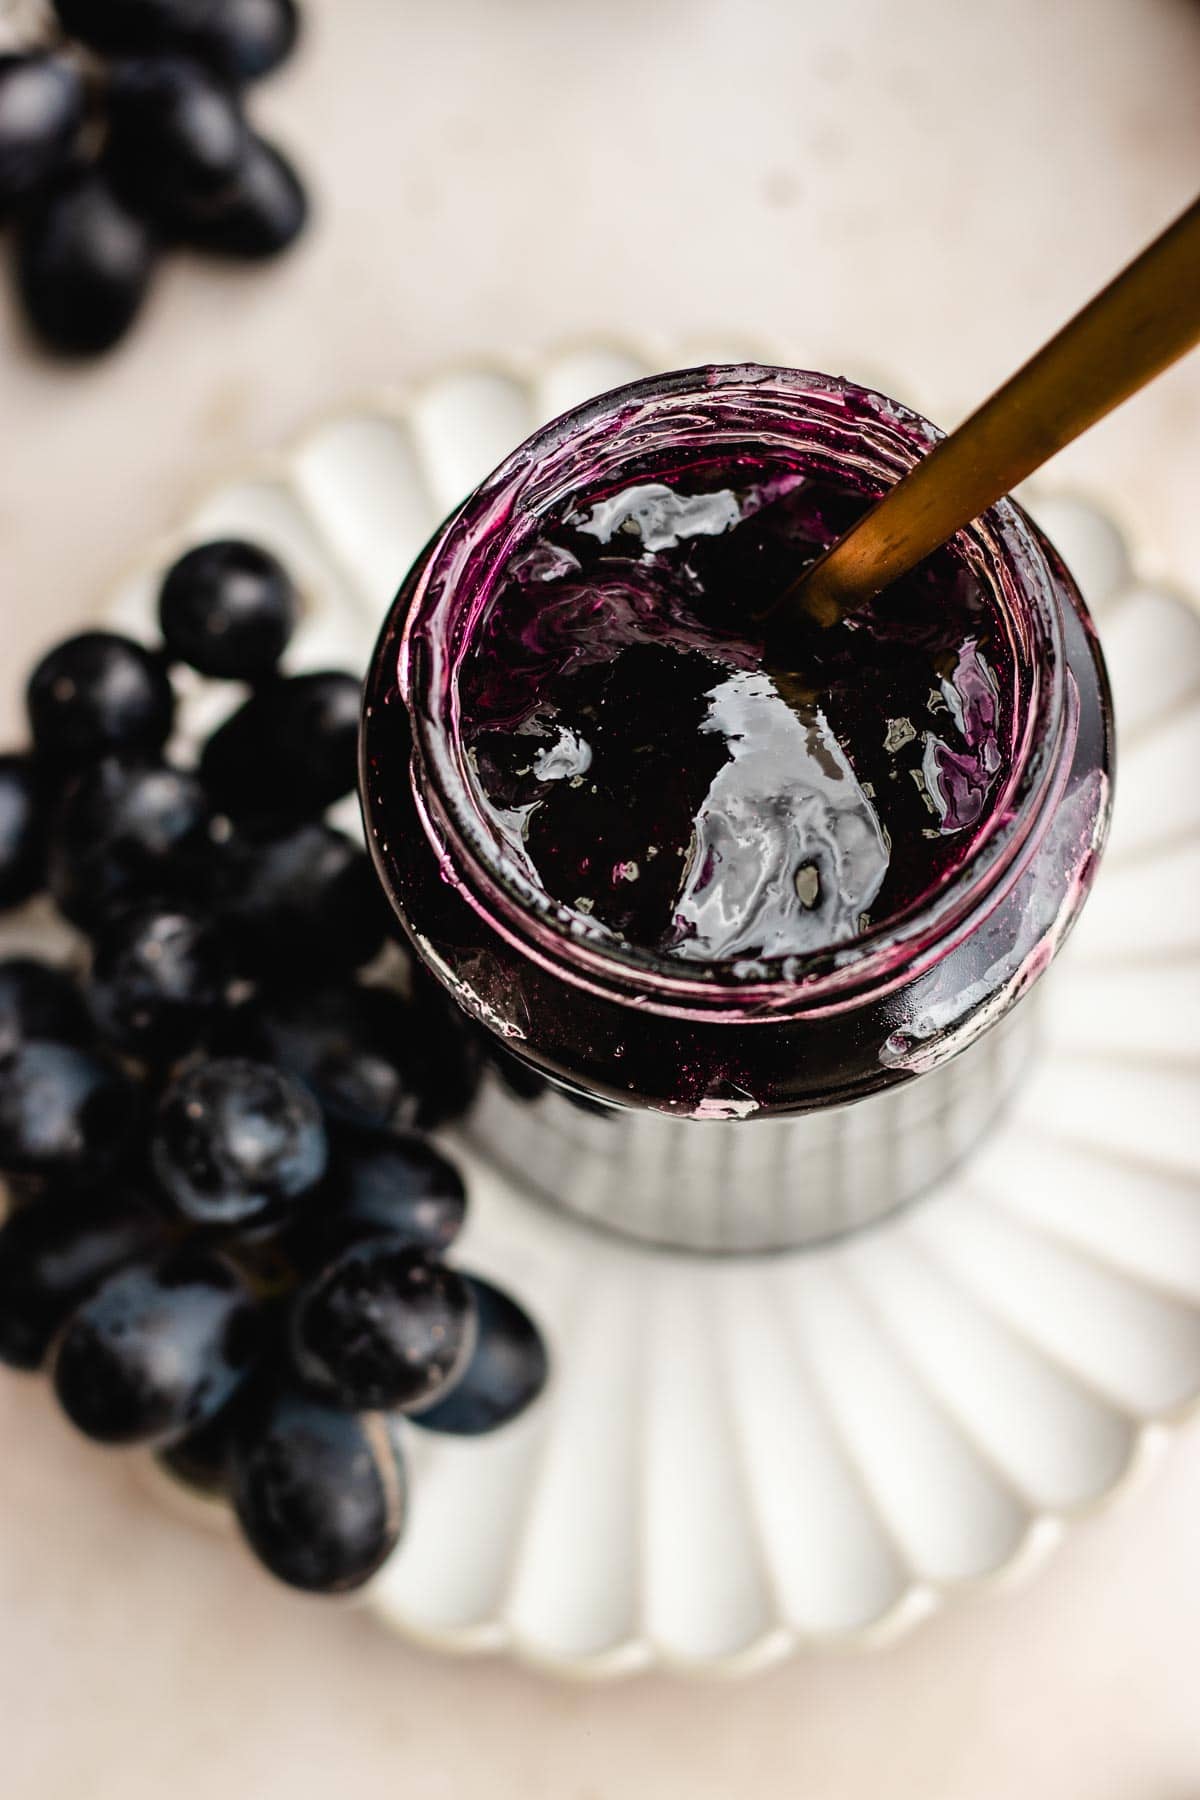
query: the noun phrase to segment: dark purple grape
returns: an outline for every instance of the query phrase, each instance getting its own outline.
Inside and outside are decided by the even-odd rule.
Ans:
[[[331,1117],[351,1124],[368,1126],[413,1125],[420,1111],[424,1077],[421,1045],[413,1030],[413,1016],[406,1002],[392,991],[359,985],[335,985],[243,1010],[232,1027],[246,1052],[276,1064],[305,1083]]]
[[[31,758],[19,755],[0,755],[0,910],[17,906],[42,887],[45,873],[45,826],[37,776]]]
[[[474,1300],[461,1276],[396,1238],[368,1238],[346,1248],[298,1292],[290,1313],[290,1345],[293,1363],[305,1384],[334,1403],[353,1410],[402,1409],[428,1406],[448,1392],[472,1355],[475,1341]]]
[[[70,169],[37,195],[22,216],[18,233],[16,270],[19,291],[30,322],[47,346],[64,354],[89,355],[107,351],[125,335],[143,303],[158,261],[158,246],[150,224],[122,202],[102,168],[90,166]],[[139,748],[157,748],[162,739],[138,741]]]
[[[242,81],[257,81],[290,58],[300,33],[300,13],[294,0],[226,0],[219,12],[210,5],[209,11],[212,22],[203,42],[203,53]]]
[[[113,1163],[128,1146],[139,1112],[139,1090],[115,1060],[72,1045],[29,1039],[0,1062],[0,1172],[61,1175],[91,1174]]]
[[[103,1035],[118,1048],[147,1060],[172,1059],[203,1041],[223,1004],[233,968],[227,946],[211,918],[183,903],[153,902],[118,915],[105,926],[97,938],[91,975],[90,1000],[92,1013]]]
[[[525,1410],[539,1396],[547,1379],[548,1361],[544,1341],[530,1318],[507,1294],[477,1276],[462,1276],[473,1294],[477,1316],[477,1337],[473,1356],[449,1395],[428,1408],[411,1414],[413,1423],[433,1431],[462,1436],[480,1435],[499,1428]]]
[[[0,1062],[26,1040],[33,1039],[72,1044],[83,1044],[95,1035],[90,1015],[79,987],[68,972],[33,958],[13,958],[0,961]]]
[[[58,16],[69,33],[105,52],[180,50],[205,61],[231,79],[250,81],[263,76],[283,62],[294,48],[300,26],[295,0],[55,0]]]
[[[239,540],[220,540],[199,545],[180,557],[166,575],[159,596],[159,620],[169,654],[212,678],[258,683],[273,674],[295,626],[298,609],[297,597],[291,579],[276,558],[254,544]]]
[[[340,1128],[333,1137],[329,1168],[321,1197],[314,1200],[315,1223],[327,1215],[355,1231],[400,1238],[413,1247],[437,1254],[448,1248],[461,1230],[467,1207],[466,1189],[458,1169],[425,1138],[415,1133]]]
[[[302,825],[282,835],[245,843],[228,858],[231,871],[223,915],[246,972],[285,981],[302,972],[307,980],[356,968],[376,956],[387,934],[388,913],[368,857],[344,835],[323,823]]]
[[[202,65],[180,56],[148,56],[116,64],[108,88],[109,139],[105,157],[120,191],[133,205],[149,213],[169,230],[177,220],[186,222],[195,207],[210,202],[234,181],[248,152],[250,137],[237,97],[227,84]]]
[[[377,1571],[400,1540],[406,1514],[406,1482],[397,1437],[379,1415],[357,1416],[328,1406],[291,1387],[265,1385],[240,1414],[230,1462],[231,1486],[236,1516],[251,1549],[270,1572],[289,1585],[309,1592],[336,1593],[359,1588]]]
[[[300,18],[295,0],[225,0],[218,6],[209,0],[207,29],[194,31],[192,41],[195,53],[206,55],[234,78],[251,81],[262,77],[283,63],[293,51],[299,34]]]
[[[224,1407],[247,1371],[258,1344],[258,1320],[254,1298],[236,1265],[214,1252],[185,1246],[149,1263],[134,1263],[109,1278],[72,1316],[58,1343],[52,1376],[58,1400],[73,1423],[89,1437],[108,1444],[165,1444],[194,1432]]]
[[[210,851],[208,797],[197,776],[156,761],[133,761],[109,755],[80,773],[67,789],[51,828],[48,879],[55,901],[65,916],[84,930],[93,930],[131,901],[148,895],[179,897],[196,888],[203,860]]]
[[[64,59],[46,53],[0,54],[0,212],[25,199],[41,184],[58,172],[70,155],[84,118],[85,89],[79,72]]]
[[[230,183],[209,201],[195,204],[178,221],[182,234],[193,247],[213,253],[248,260],[266,259],[282,253],[300,236],[308,221],[310,209],[307,193],[293,165],[278,147],[254,135]]]
[[[201,776],[218,806],[237,821],[298,822],[317,817],[355,786],[360,683],[351,675],[330,672],[306,674],[279,681],[256,692],[207,742],[201,760]]]
[[[318,1106],[304,1086],[273,1068],[240,1059],[222,1059],[198,1065],[177,1078],[161,1104],[151,1146],[152,1165],[165,1196],[179,1215],[196,1223],[219,1226],[256,1224],[280,1217],[323,1177],[327,1158],[327,1141]]]
[[[92,1192],[50,1193],[12,1215],[0,1228],[0,1361],[26,1370],[40,1367],[52,1340],[65,1321],[101,1282],[127,1263],[155,1252],[164,1242],[164,1222],[141,1196],[117,1188]]]
[[[90,631],[66,640],[47,653],[33,671],[28,684],[27,703],[36,753],[51,764],[77,768],[107,754],[152,755],[160,749],[173,724],[174,697],[163,659],[132,640],[110,632]]]

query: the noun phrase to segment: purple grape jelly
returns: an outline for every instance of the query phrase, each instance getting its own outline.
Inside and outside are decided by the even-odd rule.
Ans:
[[[658,480],[573,495],[513,562],[477,628],[460,676],[463,738],[482,804],[533,884],[620,943],[691,962],[769,961],[839,945],[909,909],[954,874],[985,824],[1011,754],[1013,661],[1004,626],[984,586],[945,552],[839,626],[791,634],[785,680],[772,673],[761,621],[797,574],[848,527],[868,503],[860,488],[762,458],[658,473]]]
[[[858,614],[827,630],[768,616],[786,586],[937,439],[933,427],[879,394],[807,372],[740,366],[663,375],[601,397],[544,427],[472,494],[419,558],[386,621],[368,681],[362,738],[362,795],[372,853],[395,912],[422,959],[480,1028],[495,1065],[466,1127],[494,1159],[564,1205],[646,1238],[719,1250],[808,1242],[874,1218],[923,1189],[978,1140],[1028,1059],[1035,1010],[1023,1001],[1078,915],[1105,836],[1111,798],[1111,707],[1092,624],[1062,563],[1019,507],[1003,501]]]

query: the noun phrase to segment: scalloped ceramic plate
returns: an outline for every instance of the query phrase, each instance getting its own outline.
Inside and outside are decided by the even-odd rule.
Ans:
[[[866,1645],[910,1626],[945,1600],[1030,1565],[1076,1515],[1109,1496],[1200,1393],[1200,809],[1200,729],[1200,618],[1172,594],[1138,583],[1118,528],[1084,500],[1033,496],[1033,509],[1064,554],[1101,622],[1116,683],[1122,758],[1113,839],[1097,889],[1043,1006],[1045,1050],[1008,1121],[935,1196],[861,1237],[805,1253],[724,1263],[649,1251],[551,1213],[472,1161],[474,1203],[461,1260],[513,1288],[542,1322],[554,1351],[553,1383],[531,1414],[489,1439],[461,1441],[410,1432],[414,1503],[408,1538],[367,1596],[381,1619],[441,1649],[508,1652],[562,1672],[613,1675],[664,1665],[701,1672],[749,1672],[803,1647]],[[616,346],[586,347],[525,366],[456,369],[404,397],[382,397],[319,422],[285,455],[212,493],[121,588],[110,615],[135,633],[150,630],[157,574],[187,542],[239,532],[275,548],[304,585],[308,607],[290,663],[365,666],[381,618],[406,568],[446,510],[541,420],[588,395],[657,367],[747,357],[753,346],[707,343],[650,354]],[[207,731],[237,695],[199,686],[183,708],[185,740]]]

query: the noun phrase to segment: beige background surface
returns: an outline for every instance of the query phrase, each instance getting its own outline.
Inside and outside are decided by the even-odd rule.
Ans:
[[[774,333],[819,367],[849,345],[884,366],[907,368],[947,424],[1192,196],[1200,169],[1200,5],[1193,0],[652,0],[311,0],[305,57],[254,99],[261,122],[300,150],[322,205],[319,229],[287,265],[244,275],[177,261],[130,344],[101,368],[65,371],[38,358],[0,300],[0,561],[4,731],[18,730],[18,674],[36,646],[86,616],[124,560],[209,478],[287,433],[323,404],[472,352],[506,351],[604,331]],[[226,1543],[194,1533],[142,1495],[127,1466],[72,1441],[36,1384],[0,1375],[0,1791],[7,1800],[311,1800],[331,1794],[365,1800],[698,1800],[742,1794],[796,1800],[1193,1800],[1200,1790],[1200,1431],[1190,1430],[1115,1510],[1080,1527],[1052,1566],[1019,1594],[975,1597],[886,1653],[802,1662],[742,1687],[694,1687],[658,1678],[600,1692],[561,1686],[508,1665],[447,1663],[391,1641],[364,1617],[274,1590]],[[1200,586],[1200,357],[1167,378],[1063,458],[1063,472],[1126,508],[1164,575]]]

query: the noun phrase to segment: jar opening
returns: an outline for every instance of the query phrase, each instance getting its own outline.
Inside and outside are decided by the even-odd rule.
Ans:
[[[508,573],[537,539],[540,527],[585,491],[592,501],[685,468],[692,487],[704,487],[706,470],[727,470],[741,458],[839,482],[870,500],[901,476],[941,435],[917,415],[868,389],[808,372],[740,365],[657,376],[594,400],[556,420],[513,453],[443,527],[415,580],[399,655],[398,684],[412,721],[419,810],[444,870],[497,931],[571,980],[631,995],[637,1005],[734,1006],[742,1016],[838,999],[843,993],[910,973],[915,959],[935,957],[1004,882],[1044,807],[1065,721],[1062,622],[1054,579],[1040,538],[1018,507],[1003,501],[955,538],[946,553],[987,594],[1004,639],[1002,690],[997,697],[1004,724],[1001,757],[985,808],[936,883],[833,943],[776,957],[674,955],[624,939],[548,890],[503,825],[480,774],[465,691],[479,637]]]

